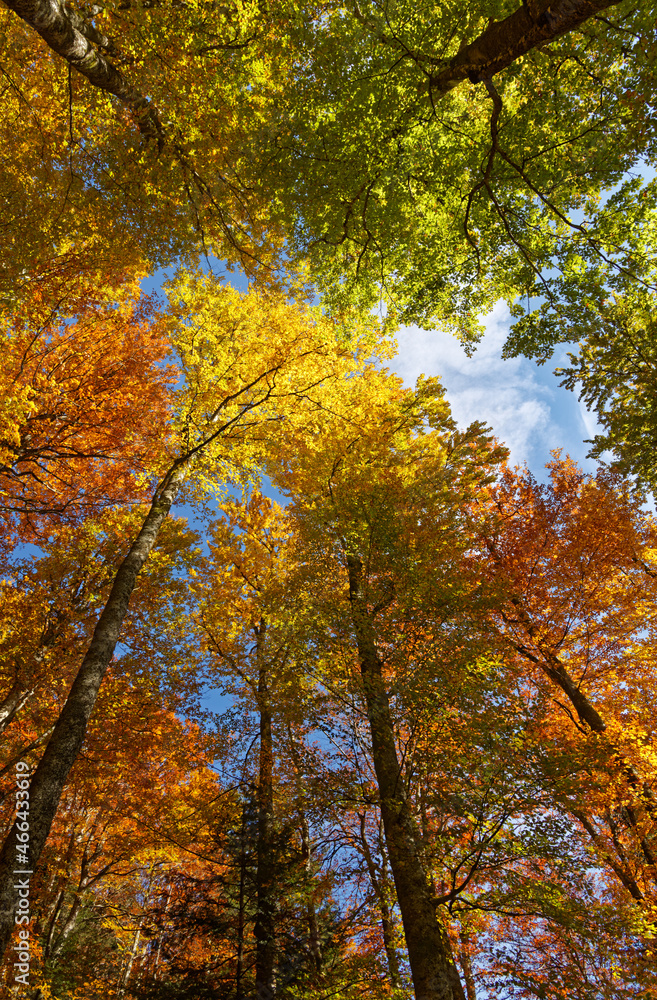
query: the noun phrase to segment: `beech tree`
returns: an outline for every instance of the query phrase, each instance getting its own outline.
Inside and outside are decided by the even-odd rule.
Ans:
[[[397,743],[391,706],[389,670],[404,657],[409,622],[424,608],[442,606],[441,626],[450,621],[450,610],[475,589],[471,580],[461,576],[458,556],[468,544],[469,503],[488,480],[503,452],[497,451],[479,424],[458,435],[436,381],[421,380],[415,393],[404,392],[392,383],[376,408],[369,393],[361,396],[365,406],[358,435],[335,426],[311,454],[292,460],[290,473],[282,477],[310,541],[335,588],[344,595],[335,612],[327,606],[327,633],[348,631],[359,670],[387,851],[401,913],[416,998],[462,998],[464,994],[448,937],[430,887],[429,876],[418,848],[415,820]],[[420,568],[427,558],[441,575],[423,579]],[[423,528],[440,524],[432,545]]]
[[[371,792],[380,811],[417,996],[515,985],[529,996],[534,987],[551,996],[586,996],[592,982],[601,990],[631,996],[634,982],[647,990],[655,972],[650,953],[652,901],[652,754],[645,724],[650,715],[652,672],[624,683],[616,678],[652,648],[652,525],[621,485],[601,473],[595,483],[567,463],[554,463],[552,491],[505,470],[499,486],[485,486],[497,456],[478,429],[450,440],[450,424],[436,387],[421,382],[417,398],[390,390],[348,436],[335,429],[305,452],[297,448],[280,480],[293,497],[291,512],[302,542],[309,634],[328,689],[339,693],[341,710],[366,721],[365,753],[372,756]],[[618,704],[603,722],[587,691],[589,685]],[[527,957],[508,958],[520,940],[526,942]],[[423,412],[429,418],[415,438],[412,429]],[[639,699],[630,711],[627,697]]]
[[[253,988],[258,996],[272,998],[297,986],[310,996],[338,986],[359,993],[358,976],[333,936],[337,928],[327,928],[327,878],[319,886],[312,876],[323,860],[315,856],[311,816],[322,810],[319,776],[306,760],[312,753],[304,737],[315,711],[316,691],[304,623],[303,572],[299,573],[294,525],[286,511],[255,490],[245,497],[224,502],[222,518],[211,525],[210,558],[194,586],[198,604],[195,615],[202,644],[207,646],[214,683],[238,699],[242,708],[253,712],[256,737],[253,752],[253,857]],[[317,793],[311,796],[306,784],[311,782]],[[368,983],[376,985],[374,974]]]
[[[218,785],[208,754],[210,744],[195,727],[190,726],[112,677],[110,698],[123,698],[120,707],[93,727],[85,747],[85,759],[74,768],[44,853],[41,869],[35,878],[32,910],[35,945],[30,978],[31,991],[47,996],[65,994],[95,998],[125,995],[128,984],[134,988],[144,977],[148,963],[153,974],[159,941],[148,936],[162,887],[183,868],[194,873],[208,847],[207,815],[209,804],[215,802],[215,820],[229,823],[230,811],[223,805],[225,789]],[[15,984],[13,963],[6,964],[4,981],[8,990]],[[140,755],[135,767],[135,751]]]
[[[655,190],[626,175],[654,153],[643,98],[652,91],[653,14],[636,4],[526,3],[511,11],[509,4],[453,6],[370,0],[364,3],[327,3],[321,17],[309,18],[293,34],[297,55],[294,87],[283,94],[261,148],[273,150],[268,172],[288,192],[281,208],[292,245],[299,254],[309,253],[329,302],[356,295],[375,305],[383,297],[391,314],[420,324],[445,323],[472,345],[480,330],[477,319],[500,298],[516,303],[520,316],[541,306],[561,318],[566,307],[575,315],[577,294],[588,286],[602,289],[618,275],[654,283],[654,255],[650,242]],[[533,339],[532,320],[521,325],[521,350]]]
[[[206,604],[199,612],[208,647],[220,665],[220,674],[234,673],[239,685],[247,688],[256,709],[258,732],[258,767],[255,801],[257,812],[257,841],[254,878],[256,911],[254,927],[255,947],[254,983],[257,996],[274,997],[276,988],[277,944],[276,928],[282,893],[282,858],[276,858],[277,823],[274,804],[274,750],[273,721],[274,703],[282,701],[276,697],[277,680],[285,669],[289,655],[285,642],[273,635],[270,610],[272,585],[276,583],[278,556],[281,534],[276,515],[267,499],[255,493],[246,507],[241,509],[229,502],[224,508],[228,531],[222,531],[223,524],[216,524],[211,552],[214,566]]]
[[[35,273],[72,266],[88,278],[102,265],[147,270],[167,262],[211,253],[263,281],[295,285],[299,271],[323,293],[325,307],[339,313],[347,302],[367,310],[384,299],[390,321],[448,326],[472,348],[481,332],[480,316],[502,298],[511,304],[516,320],[505,353],[544,358],[562,341],[590,343],[582,303],[614,352],[619,335],[604,305],[621,287],[629,297],[656,289],[653,233],[657,186],[640,178],[654,158],[650,112],[654,82],[655,23],[646,5],[606,0],[481,4],[438,6],[387,0],[263,3],[239,0],[221,7],[114,2],[95,6],[12,0],[3,30],[6,142],[13,155],[2,180],[6,201],[4,293],[12,297]],[[621,467],[646,477],[644,403],[633,395],[637,417],[605,441],[620,450]],[[589,363],[582,367],[589,403],[610,399],[605,373]],[[617,380],[633,382],[627,365],[617,368]]]
[[[654,627],[654,523],[629,496],[626,485],[602,469],[595,478],[584,475],[571,461],[553,461],[550,484],[542,487],[527,473],[517,476],[506,472],[496,497],[502,520],[500,535],[486,539],[490,563],[507,580],[506,606],[499,612],[498,625],[505,639],[536,677],[535,683],[549,683],[554,701],[569,720],[572,735],[588,739],[596,769],[602,768],[608,784],[600,802],[592,795],[585,810],[574,806],[576,817],[630,896],[639,903],[654,896],[656,856],[655,829],[657,814],[653,784],[654,767],[650,745],[653,676],[650,664]],[[631,672],[632,701],[624,699],[624,679]]]
[[[1,650],[0,684],[7,693],[0,704],[0,726],[8,759],[28,759],[41,747],[57,717],[94,628],[98,614],[120,561],[124,538],[136,529],[145,511],[138,506],[129,511],[106,511],[92,519],[54,529],[41,543],[41,557],[14,557],[0,588],[3,596],[0,620]],[[163,528],[148,574],[137,587],[122,636],[121,670],[132,677],[132,681],[171,710],[192,711],[201,684],[199,659],[175,630],[175,623],[170,618],[170,606],[176,605],[181,613],[187,602],[187,571],[198,559],[197,536],[176,522],[169,522]],[[183,649],[189,669],[179,670],[177,660],[183,658]],[[148,671],[139,663],[140,657],[148,657]]]
[[[117,968],[107,942],[120,941],[122,996],[247,995],[257,973],[272,995],[324,996],[328,988],[351,998],[408,991],[406,973],[426,970],[426,942],[439,941],[453,995],[514,990],[527,997],[637,996],[653,987],[655,967],[650,955],[655,874],[647,857],[653,825],[650,814],[653,633],[652,522],[609,472],[587,478],[570,463],[554,462],[550,487],[505,469],[498,484],[488,482],[500,457],[478,428],[458,436],[436,385],[424,383],[412,394],[380,370],[367,368],[359,379],[338,380],[326,397],[341,412],[349,401],[349,423],[328,410],[290,428],[289,441],[277,449],[282,482],[297,491],[286,513],[255,492],[226,501],[206,558],[176,549],[174,526],[158,572],[143,578],[126,634],[129,647],[110,671],[45,851],[43,927],[51,928],[52,962],[61,934],[76,948],[71,977],[88,967],[91,929],[106,964],[88,994],[102,996],[107,971]],[[143,665],[161,671],[159,641],[139,641],[139,630],[162,632],[162,648],[173,642],[186,583],[173,568],[187,557],[194,595],[185,640],[212,652],[217,681],[241,699],[215,737],[193,730],[182,742],[178,723],[159,709],[162,694]],[[378,659],[379,728],[392,741],[396,783],[386,803],[381,749],[371,719],[370,663],[363,671],[363,624],[354,615],[346,543],[360,554],[367,631]],[[601,732],[589,729],[554,677],[556,656],[606,725]],[[147,761],[136,775],[125,764],[119,797],[133,812],[115,814],[111,777],[138,741]],[[223,787],[208,775],[188,780],[196,751],[224,765]],[[430,906],[407,918],[409,868]],[[116,897],[128,842],[137,854],[123,902]],[[313,742],[321,732],[336,750],[335,760]],[[28,705],[6,730],[10,739],[29,716]],[[405,837],[389,829],[399,811],[407,821]],[[188,666],[183,646],[171,650],[171,662]],[[275,911],[274,950],[267,931]],[[164,797],[157,774],[172,788]],[[399,879],[399,862],[412,861]]]
[[[656,863],[654,765],[655,525],[640,507],[642,489],[654,487],[653,356],[655,185],[639,175],[654,164],[655,10],[632,0],[533,0],[435,4],[435,0],[207,0],[6,1],[0,31],[3,149],[0,284],[0,686],[1,780],[0,953],[14,930],[16,841],[10,774],[16,760],[31,762],[29,867],[34,873],[38,992],[55,998],[217,996],[389,998],[476,1000],[477,991],[554,1000],[653,996]],[[579,343],[560,373],[602,419],[592,452],[617,451],[616,471],[589,476],[556,458],[548,486],[500,465],[504,454],[480,424],[458,431],[436,380],[422,378],[412,393],[380,366],[395,349],[380,333],[400,321],[447,326],[473,349],[483,312],[504,298],[516,321],[505,350],[546,361],[563,342]],[[203,557],[198,537],[168,516],[177,499],[222,509]],[[195,270],[202,253],[243,269],[256,286],[243,296]],[[214,733],[198,699],[207,675],[238,700]],[[165,306],[139,292],[141,278],[173,260],[181,266]],[[263,498],[255,484],[265,472],[292,500],[286,513]],[[19,546],[37,542],[42,550],[32,559]],[[371,318],[383,301],[385,325]]]
[[[277,89],[278,38],[255,4],[249,0],[218,9],[154,4],[82,6],[25,4],[7,11],[0,38],[3,64],[3,142],[13,150],[3,175],[2,192],[6,204],[2,272],[2,293],[12,295],[27,286],[30,274],[56,264],[88,276],[105,267],[132,267],[143,272],[207,249],[253,270],[259,265],[269,266],[280,237],[271,230],[264,202],[255,192],[245,139],[261,120],[258,101],[249,99],[255,81]]]
[[[299,426],[322,410],[322,383],[337,383],[366,363],[353,356],[353,348],[338,345],[333,325],[321,317],[285,303],[280,297],[253,292],[249,298],[188,274],[172,290],[171,335],[186,384],[180,389],[178,415],[174,422],[170,456],[165,467],[154,470],[155,487],[150,508],[117,572],[85,657],[30,784],[30,863],[34,867],[44,846],[66,778],[80,750],[102,680],[113,655],[139,573],[146,562],[174,500],[193,469],[199,486],[215,487],[223,475],[237,476],[254,462],[259,432],[286,419],[293,425],[295,404]],[[12,931],[15,900],[13,877],[17,829],[15,825],[5,841],[0,861],[0,943],[4,951]],[[375,339],[372,324],[362,330],[363,350],[371,350]]]

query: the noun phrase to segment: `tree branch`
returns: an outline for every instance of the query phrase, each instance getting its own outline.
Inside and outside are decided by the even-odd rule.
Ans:
[[[123,74],[98,51],[94,44],[110,49],[109,40],[84,23],[78,15],[71,15],[60,0],[4,0],[6,6],[12,10],[40,35],[49,47],[89,80],[92,85],[113,95],[131,110],[135,117],[140,131],[145,137],[156,139],[160,152],[164,145],[164,132],[157,110],[146,97],[125,78]]]
[[[525,3],[510,16],[499,22],[492,22],[480,36],[464,48],[443,67],[429,77],[429,90],[445,94],[467,79],[476,84],[491,77],[537,46],[545,44],[568,32],[577,29],[584,21],[605,9],[617,5],[617,0],[534,0]]]

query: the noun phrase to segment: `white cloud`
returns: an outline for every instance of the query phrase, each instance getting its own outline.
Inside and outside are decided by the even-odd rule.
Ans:
[[[455,418],[462,427],[478,419],[490,425],[498,439],[508,446],[513,464],[525,462],[540,476],[553,448],[561,448],[583,464],[588,447],[582,440],[595,434],[595,418],[579,404],[576,395],[561,388],[549,364],[540,367],[524,358],[502,359],[501,352],[508,333],[509,321],[508,307],[499,302],[485,320],[486,333],[473,356],[468,357],[457,340],[449,334],[412,327],[401,330],[398,337],[399,352],[390,366],[403,377],[406,384],[413,385],[419,374],[440,376]]]
[[[586,433],[586,437],[591,439],[602,430],[602,428],[597,419],[596,414],[588,410],[583,401],[578,402],[580,417]]]

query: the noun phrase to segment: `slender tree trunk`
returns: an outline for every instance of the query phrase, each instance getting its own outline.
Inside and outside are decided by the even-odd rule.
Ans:
[[[49,922],[43,950],[43,955],[45,962],[51,957],[52,943],[54,938],[56,925],[65,897],[65,890],[63,887],[59,893],[55,905],[52,910]]]
[[[621,883],[633,899],[637,902],[643,902],[644,896],[637,883],[626,855],[617,839],[614,840],[614,846],[620,862],[614,858],[608,846],[600,836],[590,818],[580,810],[572,810],[572,814],[579,820],[582,826],[586,831],[595,845],[600,855],[615,874]]]
[[[394,729],[381,665],[373,635],[371,620],[363,588],[361,559],[348,554],[349,592],[353,625],[355,630],[372,743],[373,759],[381,802],[381,810],[390,865],[393,875],[404,929],[416,1000],[466,1000],[447,936],[438,919],[426,871],[419,855],[414,821],[404,789],[394,736]]]
[[[124,994],[129,983],[135,959],[137,955],[141,938],[141,934],[143,922],[143,915],[139,921],[134,934],[132,944],[125,967],[121,976],[118,994],[122,998]]]
[[[321,976],[323,969],[323,961],[318,923],[314,900],[311,888],[312,883],[311,876],[311,847],[309,827],[305,811],[300,809],[301,830],[302,836],[302,862],[305,870],[307,897],[306,910],[309,938],[309,947],[317,973]]]
[[[129,985],[133,967],[139,948],[145,916],[146,909],[148,905],[154,880],[155,866],[155,861],[150,868],[149,879],[142,910],[142,914],[136,927],[130,952],[123,974],[120,981],[119,992],[119,996],[123,997]]]
[[[536,653],[522,643],[511,640],[512,648],[540,668],[545,675],[563,691],[573,707],[582,727],[603,737],[608,727],[604,720],[585,694],[575,682],[562,662],[553,650],[537,641],[539,630],[518,598],[514,597],[511,601],[518,619],[535,649]],[[657,818],[657,803],[654,793],[648,784],[642,780],[635,768],[626,758],[623,753],[610,747],[611,761],[619,767],[629,786],[636,796],[641,808],[645,810],[654,822]],[[639,833],[639,823],[634,807],[625,801],[620,807],[626,824],[637,836],[647,864],[653,869],[653,882],[657,877],[657,859],[652,841]],[[497,559],[494,548],[489,544],[489,552]]]
[[[239,867],[238,913],[236,966],[235,970],[236,1000],[244,1000],[243,984],[244,970],[244,944],[246,919],[245,914],[246,876],[247,859],[246,850],[246,820],[247,802],[243,806],[240,844]]]
[[[16,681],[7,695],[0,705],[0,734],[2,734],[12,721],[17,714],[33,693],[33,689],[29,689],[20,682]]]
[[[462,930],[459,936],[460,941],[459,956],[459,960],[463,971],[466,990],[467,1000],[477,1000],[475,984],[470,953],[470,939],[468,934]]]
[[[55,942],[51,948],[50,957],[55,958],[60,953],[68,938],[74,930],[77,924],[82,905],[82,898],[77,894],[74,900],[70,907],[62,928],[58,934]]]
[[[289,750],[297,772],[298,782],[296,786],[297,809],[301,827],[301,859],[305,873],[306,910],[308,933],[308,945],[317,974],[322,976],[324,963],[322,951],[320,930],[314,899],[312,872],[312,850],[309,825],[305,809],[305,794],[301,777],[303,770],[299,750],[296,743],[291,724],[288,722],[287,728],[289,739]]]
[[[87,726],[103,677],[112,658],[138,574],[147,560],[189,466],[189,460],[181,460],[173,465],[156,491],[151,507],[131,548],[118,569],[109,597],[95,629],[91,643],[42,757],[31,780],[29,791],[29,828],[28,865],[17,863],[18,830],[16,822],[7,836],[0,855],[0,957],[4,954],[14,928],[14,914],[17,903],[14,868],[24,868],[34,872],[52,824],[67,777],[83,743]]]
[[[367,838],[365,828],[365,812],[360,817],[360,837],[362,848],[372,887],[376,896],[380,914],[382,931],[388,966],[390,983],[395,989],[400,987],[400,974],[399,963],[394,936],[395,929],[391,911],[386,894],[386,887],[383,879],[378,876]]]
[[[158,976],[158,971],[161,959],[163,941],[165,932],[163,930],[158,937],[158,943],[153,968],[153,978],[157,980]],[[172,895],[172,889],[170,884],[167,893],[167,897],[164,910],[164,920],[166,920]]]
[[[514,610],[512,615],[503,615],[506,624],[521,624],[529,641],[528,645],[502,632],[503,636],[518,653],[538,667],[565,694],[575,711],[579,724],[569,712],[580,729],[589,730],[602,737],[608,729],[603,718],[572,677],[553,649],[541,642],[540,630],[518,596],[511,596],[510,602]],[[640,808],[646,811],[653,821],[657,820],[657,800],[653,791],[647,782],[640,777],[632,763],[628,761],[622,752],[610,746],[610,762],[619,767],[633,793]],[[638,841],[645,859],[651,870],[651,881],[657,881],[657,858],[654,847],[654,835],[648,838],[640,830],[639,820],[632,804],[624,801],[620,806],[624,821]],[[497,567],[504,565],[493,539],[487,538],[484,542],[493,561]],[[635,555],[634,561],[639,562]]]
[[[255,925],[256,951],[255,975],[257,1000],[272,1000],[276,991],[275,971],[276,953],[275,920],[276,915],[275,882],[273,791],[273,748],[271,707],[264,650],[266,624],[262,619],[256,633],[256,654],[258,666],[258,704],[260,719],[260,739],[258,795],[258,834],[256,880],[257,900],[257,911]]]

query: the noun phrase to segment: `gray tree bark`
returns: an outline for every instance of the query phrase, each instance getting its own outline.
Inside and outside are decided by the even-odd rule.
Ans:
[[[2,734],[9,725],[20,710],[29,699],[33,692],[33,690],[17,680],[13,685],[10,691],[0,705],[0,734]]]
[[[49,47],[89,80],[92,85],[113,95],[133,112],[141,132],[147,137],[156,139],[160,150],[164,143],[164,133],[156,108],[109,60],[98,51],[99,46],[111,51],[113,47],[110,41],[98,33],[80,17],[67,9],[65,4],[57,0],[5,0],[6,6],[12,10],[40,35]]]
[[[395,930],[392,912],[386,892],[385,879],[379,877],[366,836],[366,814],[359,814],[360,825],[360,840],[371,884],[377,900],[380,914],[382,931],[387,960],[390,983],[393,989],[398,989],[400,985],[400,976],[399,961],[395,944]]]

